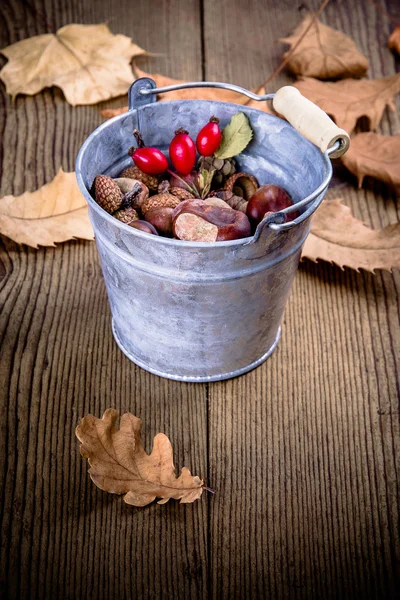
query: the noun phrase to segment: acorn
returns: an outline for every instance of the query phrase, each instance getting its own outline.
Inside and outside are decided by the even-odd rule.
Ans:
[[[142,214],[145,216],[148,211],[157,208],[174,208],[181,203],[181,199],[167,192],[163,192],[165,193],[160,193],[151,197],[147,198],[144,202],[141,207]]]
[[[95,198],[97,203],[106,211],[111,214],[118,210],[121,206],[123,199],[123,195],[119,187],[112,178],[105,175],[97,175],[94,180]]]
[[[139,218],[137,211],[133,208],[129,207],[128,208],[124,208],[116,211],[113,216],[124,223],[128,225],[140,219]]]
[[[189,191],[182,188],[174,187],[169,188],[169,193],[178,198],[182,201],[186,200],[195,199],[195,196],[190,192]]]
[[[236,196],[240,196],[246,199],[244,200],[249,200],[254,193],[255,193],[259,186],[258,182],[255,177],[249,174],[242,172],[232,174],[226,182],[224,189],[233,192]]]
[[[247,206],[249,202],[244,198],[240,196],[236,196],[233,191],[225,190],[215,190],[209,194],[208,198],[215,197],[223,201],[235,210],[242,211],[240,212],[246,213]]]
[[[150,190],[155,191],[157,190],[159,181],[156,176],[150,175],[144,173],[137,167],[134,165],[129,167],[120,173],[119,178],[125,178],[136,179],[144,183]]]
[[[133,185],[123,196],[123,207],[131,207],[136,210],[140,210],[143,203],[149,196],[149,189],[142,181],[125,178],[118,179],[120,180],[115,180],[118,184],[122,192],[123,190],[119,182],[120,181],[131,181]]]
[[[190,191],[183,188],[177,187],[171,187],[169,180],[164,180],[159,183],[158,188],[158,194],[167,192],[181,199],[181,201],[195,199],[195,197]]]

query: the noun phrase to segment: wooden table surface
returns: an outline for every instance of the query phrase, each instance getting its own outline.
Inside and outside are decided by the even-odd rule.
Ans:
[[[95,244],[79,240],[36,251],[1,237],[1,465],[1,594],[10,598],[389,598],[394,596],[399,563],[399,421],[397,388],[399,371],[399,272],[374,274],[307,262],[301,264],[285,313],[281,343],[271,359],[254,371],[234,380],[210,384],[183,384],[158,378],[129,362],[116,346],[110,328],[111,316]],[[108,22],[113,32],[131,35],[136,43],[158,55],[139,59],[138,65],[150,72],[159,72],[176,78],[222,80],[253,88],[262,83],[279,63],[284,46],[275,41],[291,32],[301,16],[296,3],[286,0],[138,0],[127,2],[64,0],[32,0],[35,11],[16,0],[1,3],[1,46],[72,23]],[[145,445],[150,450],[153,436],[160,431],[171,437],[176,467],[186,465],[217,491],[190,506],[172,502],[139,509],[126,505],[120,497],[102,492],[91,482],[73,430],[87,412],[100,417],[107,406],[142,417]],[[98,106],[70,107],[57,87],[11,102],[1,83],[1,195],[34,190],[52,179],[60,166],[72,172],[77,151],[90,132],[102,122]],[[385,13],[367,0],[352,2],[331,0],[321,20],[351,35],[370,62],[370,77],[390,76],[400,67],[386,45],[391,26]],[[375,181],[357,192],[354,178],[340,170],[329,191],[330,197],[342,197],[358,217],[377,229],[400,220],[395,193]],[[386,111],[380,131],[398,133],[398,117]],[[397,0],[376,0],[400,21]],[[270,84],[271,91],[292,80],[285,71]],[[124,97],[100,106],[123,106]],[[315,10],[319,3],[310,0],[307,5]]]

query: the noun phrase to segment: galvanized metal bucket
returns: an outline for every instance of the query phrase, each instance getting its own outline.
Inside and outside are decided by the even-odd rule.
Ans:
[[[77,159],[76,170],[79,186],[88,203],[112,313],[112,329],[116,342],[127,357],[141,367],[160,376],[187,382],[203,382],[227,379],[247,372],[262,363],[276,348],[280,336],[282,315],[298,264],[302,247],[310,228],[310,218],[322,201],[332,174],[329,155],[342,153],[347,148],[348,138],[336,128],[331,147],[323,153],[285,120],[244,106],[214,101],[178,101],[155,103],[157,93],[188,86],[171,86],[157,90],[153,80],[139,79],[131,86],[129,111],[108,121],[96,129],[83,144]],[[132,162],[126,153],[132,144],[132,132],[136,127],[140,130],[147,145],[156,146],[166,154],[175,130],[182,126],[194,136],[212,115],[218,116],[223,127],[239,109],[248,115],[254,132],[254,139],[240,156],[239,168],[256,176],[260,184],[273,183],[283,187],[293,198],[300,215],[291,222],[285,222],[285,216],[293,207],[265,218],[253,237],[241,240],[211,243],[194,243],[150,235],[130,227],[109,215],[94,201],[89,192],[96,175],[102,173],[115,177]],[[244,89],[226,84],[200,82],[188,85],[230,88],[260,100],[271,99],[273,94],[258,96]],[[291,119],[299,130],[305,122],[304,115],[297,120],[291,113]],[[321,110],[318,119],[325,118],[336,127]],[[278,111],[288,112],[282,104]]]

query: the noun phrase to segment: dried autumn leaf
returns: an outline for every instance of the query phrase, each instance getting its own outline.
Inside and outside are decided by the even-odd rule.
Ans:
[[[385,107],[389,106],[394,112],[395,108],[393,99],[400,91],[400,73],[389,77],[372,80],[356,80],[348,79],[336,82],[322,82],[312,78],[303,78],[293,84],[303,95],[316,104],[323,110],[334,118],[337,125],[350,133],[355,127],[358,119],[363,116],[367,116],[370,121],[370,128],[375,129],[381,120]]]
[[[29,38],[8,46],[1,51],[9,60],[0,73],[0,77],[6,85],[7,92],[14,97],[20,94],[34,95],[46,87],[56,86],[62,89],[67,100],[71,105],[92,104],[125,94],[134,79],[130,63],[132,58],[146,52],[124,35],[113,35],[106,24],[92,25],[71,24],[61,28],[54,34],[45,34]]]
[[[400,188],[400,135],[390,136],[386,136],[371,132],[357,134],[352,139],[350,147],[347,153],[343,155],[342,160],[347,169],[357,176],[360,188],[365,176],[370,176]]]
[[[389,38],[388,43],[389,48],[393,49],[394,50],[399,54],[400,54],[400,26],[397,26],[392,33]]]
[[[26,192],[17,198],[11,195],[0,198],[0,233],[21,244],[26,244],[35,248],[39,246],[53,246],[57,243],[77,238],[89,240],[94,239],[93,230],[88,215],[87,204],[78,186],[75,173],[65,173],[60,169],[53,181],[34,192]]]
[[[114,109],[111,108],[105,109],[100,110],[100,113],[104,118],[109,119],[121,114],[126,113],[128,110],[128,106],[118,108]]]
[[[369,66],[367,58],[359,52],[353,40],[343,33],[323,24],[317,20],[310,26],[314,16],[307,14],[290,37],[280,39],[279,41],[289,44],[293,48],[298,43],[287,64],[288,68],[295,74],[323,79],[332,79],[342,77],[361,77],[365,75]],[[308,27],[311,27],[299,43],[300,39]],[[291,50],[282,55],[284,60],[289,54]]]
[[[343,205],[341,199],[336,200],[325,200],[315,214],[313,219],[311,231],[305,243],[302,254],[302,258],[308,258],[316,262],[320,259],[337,265],[342,268],[346,266],[356,270],[363,269],[372,272],[376,269],[390,270],[394,268],[400,268],[400,222],[380,230],[372,230],[353,216],[349,207]]]
[[[199,477],[191,475],[190,470],[183,466],[180,477],[176,477],[171,444],[167,436],[161,433],[155,436],[153,449],[150,455],[145,452],[141,439],[141,420],[130,413],[121,416],[119,430],[116,426],[118,412],[113,409],[107,409],[101,420],[91,415],[84,417],[76,430],[76,434],[81,443],[80,451],[83,457],[88,459],[90,467],[89,472],[92,481],[101,489],[110,493],[125,494],[124,502],[136,506],[144,506],[154,501],[156,497],[161,498],[158,503],[163,505],[170,499],[180,499],[180,503],[189,503],[200,498],[204,488],[203,482]]]
[[[249,100],[246,96],[228,90],[213,88],[194,88],[190,89],[178,90],[164,94],[158,95],[158,101],[198,99],[205,100],[214,100],[245,105],[273,114],[269,109],[266,102],[258,102],[253,100]],[[157,87],[185,83],[187,81],[173,79],[160,74],[148,74],[135,66],[135,72],[138,77],[148,77],[152,79],[156,82]],[[114,109],[104,109],[100,111],[101,115],[107,119],[117,116],[128,111],[128,106]],[[260,95],[266,93],[264,86],[255,91]]]

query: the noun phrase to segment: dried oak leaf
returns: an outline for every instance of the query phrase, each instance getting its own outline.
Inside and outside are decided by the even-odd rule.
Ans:
[[[394,50],[399,54],[400,54],[400,26],[397,26],[393,31],[389,38],[388,43],[389,48],[393,49]]]
[[[57,86],[63,90],[66,100],[72,105],[94,104],[126,93],[133,80],[133,75],[130,63],[132,58],[146,52],[124,35],[113,35],[106,24],[92,25],[71,24],[61,28],[54,34],[45,34],[32,37],[8,46],[0,51],[10,60],[0,72],[0,77],[6,85],[7,93],[11,94],[13,98],[19,94],[34,95],[46,87]]]
[[[400,135],[388,136],[381,135],[373,132],[361,133],[353,137],[348,152],[341,158],[347,169],[357,176],[359,187],[361,187],[365,176],[370,176],[390,184],[399,189],[400,187]]]
[[[164,94],[158,95],[158,101],[177,100],[190,100],[194,99],[209,100],[214,100],[239,104],[246,105],[252,108],[257,108],[263,111],[273,114],[268,107],[266,102],[258,102],[253,100],[249,100],[246,96],[228,90],[213,88],[192,88],[190,89],[178,90]],[[135,66],[135,72],[138,77],[148,77],[152,79],[156,82],[157,87],[185,83],[187,81],[173,79],[160,74],[150,74],[143,71]],[[107,119],[117,116],[128,111],[128,106],[114,109],[104,109],[100,111],[101,115]],[[254,91],[261,95],[266,93],[265,88],[262,87]]]
[[[161,433],[155,436],[153,449],[150,455],[145,452],[141,439],[141,420],[128,412],[121,416],[119,430],[116,426],[118,412],[113,409],[106,409],[101,420],[91,415],[84,417],[76,430],[76,434],[81,443],[80,451],[82,456],[88,459],[90,467],[89,472],[92,481],[101,489],[110,493],[125,494],[124,502],[136,506],[144,506],[154,501],[156,497],[161,498],[157,503],[162,504],[173,498],[183,503],[190,503],[200,498],[204,488],[203,482],[199,477],[191,475],[190,470],[183,466],[180,477],[176,477],[171,444],[167,436]]]
[[[35,248],[39,246],[53,246],[58,242],[62,242],[76,238],[90,240],[94,238],[93,230],[88,216],[87,204],[78,186],[74,172],[65,173],[60,169],[53,181],[34,192],[26,192],[17,198],[11,195],[0,198],[0,233],[21,244],[26,244]]]
[[[358,80],[348,79],[336,82],[322,82],[312,78],[302,78],[293,85],[306,97],[317,104],[320,108],[333,117],[337,125],[350,133],[355,127],[358,119],[363,116],[368,116],[370,123],[370,128],[375,129],[381,120],[385,107],[389,106],[394,112],[395,108],[393,99],[400,91],[400,73],[389,77],[372,80]]]
[[[313,219],[311,231],[305,243],[302,254],[302,258],[308,258],[316,262],[320,259],[337,265],[342,268],[346,266],[356,270],[363,269],[372,272],[376,269],[390,270],[394,268],[400,268],[400,222],[380,230],[372,230],[353,216],[349,207],[343,205],[341,199],[335,200],[325,200],[315,214]]]
[[[353,40],[343,33],[323,24],[317,20],[309,27],[314,16],[307,14],[290,37],[280,39],[279,41],[295,46],[308,27],[310,28],[291,55],[287,65],[294,74],[324,79],[333,79],[341,77],[361,77],[365,75],[369,66],[367,58],[359,52]],[[287,57],[291,51],[291,49],[283,55],[283,60]]]

